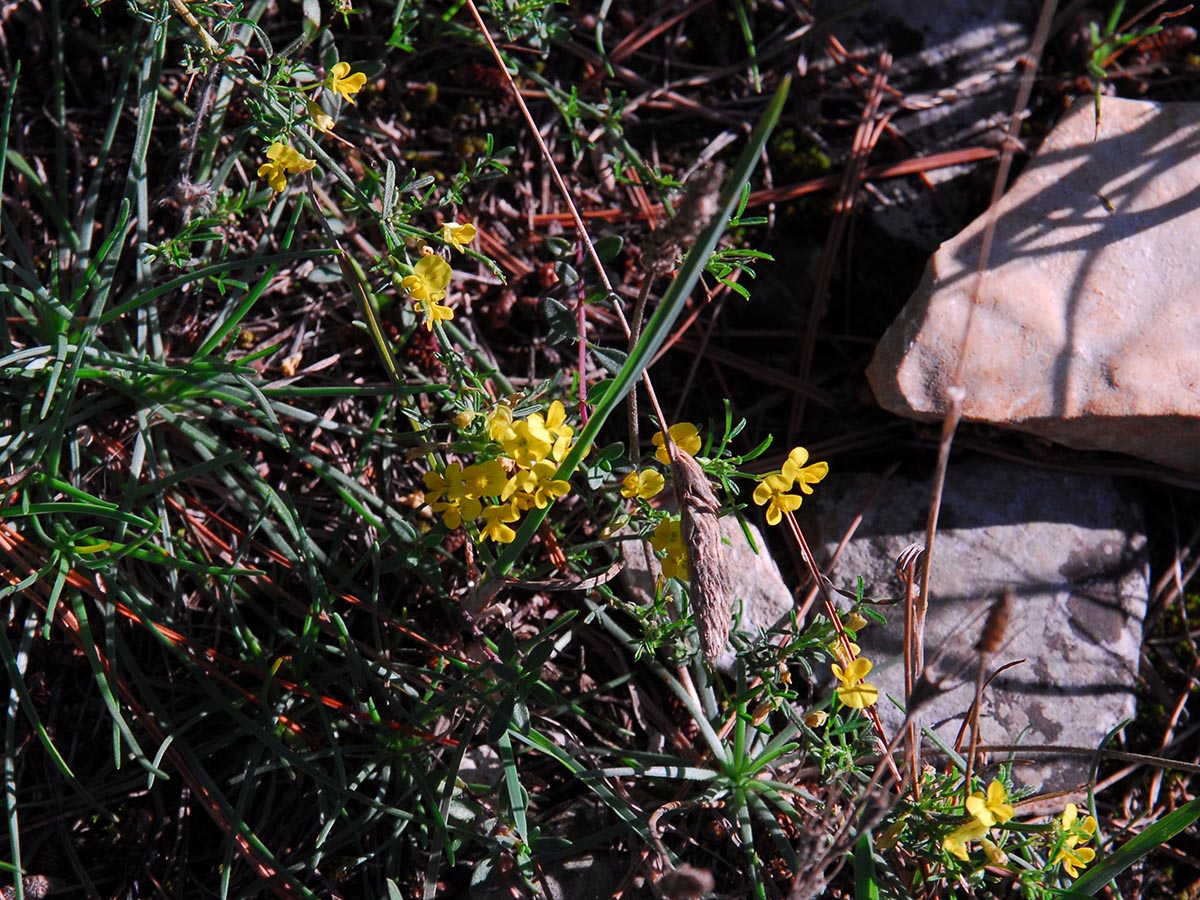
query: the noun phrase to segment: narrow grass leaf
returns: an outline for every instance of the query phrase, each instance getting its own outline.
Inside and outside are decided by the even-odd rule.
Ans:
[[[855,900],[879,900],[880,894],[876,871],[871,830],[867,829],[860,834],[855,844],[854,857]]]

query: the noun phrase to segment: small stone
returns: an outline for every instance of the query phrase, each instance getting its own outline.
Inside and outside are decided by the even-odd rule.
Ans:
[[[1098,137],[1091,98],[1079,101],[1047,138],[1033,160],[999,204],[994,242],[976,306],[970,300],[986,216],[982,217],[936,251],[919,288],[879,343],[867,375],[880,405],[894,413],[928,421],[941,419],[948,407],[946,397],[963,357],[964,418],[1013,428],[1076,448],[1123,452],[1186,471],[1200,471],[1200,318],[1195,312],[1200,275],[1200,209],[1196,185],[1200,183],[1200,103],[1161,104],[1112,98],[1104,99]]]

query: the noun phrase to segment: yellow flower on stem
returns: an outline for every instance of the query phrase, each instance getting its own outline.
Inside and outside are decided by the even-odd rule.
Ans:
[[[1008,862],[1007,854],[996,844],[991,840],[985,836],[980,839],[983,848],[989,860],[993,865],[1002,866]]]
[[[985,836],[989,827],[973,817],[971,820],[957,828],[944,838],[942,842],[942,848],[964,862],[969,860],[966,844],[970,841],[979,840]]]
[[[829,467],[827,462],[819,462],[806,465],[809,457],[808,451],[802,447],[796,447],[790,453],[781,470],[782,476],[798,486],[803,494],[813,494],[810,485],[820,482],[828,473]]]
[[[986,795],[979,791],[974,792],[965,800],[965,807],[968,814],[989,828],[997,824],[1003,824],[1013,817],[1015,810],[1007,801],[1007,793],[1003,784],[994,779],[988,786]]]
[[[481,511],[484,522],[481,530],[484,538],[499,543],[510,543],[516,538],[516,532],[505,523],[517,522],[520,515],[512,503],[503,503],[488,506]]]
[[[756,505],[767,506],[766,517],[768,524],[777,525],[785,515],[791,513],[800,507],[803,497],[789,492],[798,487],[802,494],[812,494],[811,485],[821,481],[828,473],[828,464],[824,462],[807,465],[809,454],[805,448],[797,447],[792,450],[779,472],[765,475],[755,489],[753,499]]]
[[[850,631],[856,632],[866,627],[869,621],[858,612],[851,612],[843,621],[844,628]]]
[[[339,62],[332,67],[325,83],[329,88],[344,98],[348,102],[354,105],[355,101],[353,95],[362,90],[366,82],[366,75],[362,73],[352,73],[350,64],[343,62]]]
[[[655,550],[667,554],[659,561],[664,577],[685,579],[688,577],[687,556],[682,537],[681,521],[677,519],[664,519],[656,527],[649,541]]]
[[[257,176],[266,178],[270,187],[279,194],[287,188],[287,175],[300,173],[315,168],[316,162],[303,156],[288,144],[281,142],[275,142],[265,151],[269,162],[262,164],[257,171]]]
[[[454,530],[461,526],[463,520],[472,520],[480,516],[481,504],[479,500],[468,495],[468,487],[464,481],[464,473],[461,464],[455,462],[448,465],[442,474],[430,471],[424,474],[423,480],[428,490],[426,498],[434,512],[442,514],[443,522],[448,529]]]
[[[504,404],[498,404],[492,411],[488,413],[485,420],[489,437],[503,446],[506,441],[514,441],[517,437],[513,425],[514,420],[511,407]]]
[[[570,489],[569,482],[554,477],[557,472],[557,464],[544,460],[534,464],[530,469],[516,472],[508,482],[500,496],[507,501],[519,492],[533,499],[533,505],[539,509],[545,508],[553,499],[565,495]]]
[[[775,525],[780,522],[784,514],[794,512],[802,503],[802,496],[786,493],[792,486],[792,481],[781,474],[777,473],[765,476],[756,487],[752,495],[755,503],[760,506],[767,505],[766,518],[769,525]]]
[[[1064,869],[1071,878],[1077,878],[1080,870],[1084,868],[1095,858],[1096,854],[1092,848],[1080,846],[1093,838],[1097,829],[1097,823],[1094,817],[1087,816],[1077,826],[1078,810],[1074,803],[1068,803],[1060,820],[1061,838],[1062,845],[1051,864],[1062,863]]]
[[[329,134],[334,128],[335,120],[315,101],[310,100],[306,102],[306,110],[310,120],[315,128],[323,133]]]
[[[627,499],[637,498],[647,500],[651,499],[663,490],[665,486],[665,480],[663,475],[657,471],[652,469],[630,472],[624,479],[622,483],[621,496]]]
[[[702,441],[695,425],[687,422],[681,422],[669,427],[668,432],[673,443],[685,452],[692,456],[699,452],[702,446]],[[652,439],[653,445],[657,448],[655,454],[656,459],[665,465],[670,465],[670,458],[666,447],[663,432],[659,431]]]
[[[853,709],[861,709],[874,704],[878,698],[879,692],[877,687],[864,680],[874,666],[867,658],[859,657],[850,662],[845,668],[837,663],[831,664],[831,669],[840,684],[835,693],[841,703]]]
[[[465,252],[466,245],[470,243],[477,235],[477,231],[475,225],[471,223],[460,224],[456,222],[443,224],[441,228],[441,234],[443,241],[453,246],[460,252]]]
[[[486,462],[469,466],[462,473],[463,491],[465,495],[474,499],[500,496],[505,489],[509,478],[498,460],[491,460]]]
[[[416,299],[414,303],[414,310],[425,317],[424,324],[428,331],[432,331],[436,322],[451,320],[455,316],[452,308],[438,303],[432,300]]]
[[[532,413],[525,419],[532,431],[540,436],[544,433],[553,443],[549,455],[560,463],[569,449],[571,439],[574,435],[573,427],[567,424],[565,408],[560,401],[555,400],[549,406],[544,417],[541,413]]]
[[[437,302],[445,298],[451,275],[451,266],[438,255],[423,256],[413,268],[413,273],[402,279],[401,285],[414,300]]]

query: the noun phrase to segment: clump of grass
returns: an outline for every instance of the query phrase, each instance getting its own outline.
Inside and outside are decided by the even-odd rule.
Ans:
[[[758,116],[736,158],[697,173],[698,190],[651,165],[626,132],[626,99],[554,84],[541,64],[571,32],[557,4],[339,7],[332,22],[314,2],[289,15],[264,4],[171,3],[71,11],[52,0],[36,29],[46,45],[5,82],[0,172],[6,316],[0,320],[5,498],[0,510],[8,692],[4,737],[6,895],[167,893],[232,897],[429,897],[490,883],[546,893],[554,860],[619,846],[658,891],[818,896],[847,866],[863,895],[906,896],[1017,886],[1031,897],[1096,886],[1200,815],[1191,803],[1109,854],[1094,812],[1021,820],[1008,768],[947,747],[942,769],[917,766],[918,741],[886,734],[873,710],[879,696],[853,638],[876,614],[860,595],[840,614],[792,515],[830,470],[797,446],[775,472],[754,471],[772,439],[747,448],[731,404],[715,427],[676,420],[662,409],[647,371],[700,285],[743,294],[765,252],[726,241],[767,221],[745,215],[754,167],[786,106],[790,81],[764,68],[780,46],[758,44],[747,7],[735,11]],[[679,214],[647,237],[640,260],[616,234],[594,238],[531,114],[532,134],[579,232],[552,247],[543,341],[571,363],[534,374],[491,348],[467,297],[520,272],[520,260],[468,210],[509,174],[519,150],[472,131],[473,104],[440,122],[436,82],[413,86],[395,112],[398,61],[433,59],[449,44],[500,89],[541,90],[574,149],[597,152],[616,180]],[[771,526],[785,523],[824,598],[823,611],[755,635],[739,627],[716,521],[760,508]],[[613,587],[623,542],[647,541],[660,561],[651,602],[635,603]],[[505,117],[530,110],[517,90],[504,95]],[[425,133],[458,128],[460,141],[436,145]],[[995,640],[980,639],[980,683]],[[612,414],[627,404],[632,425],[621,433]],[[613,276],[619,260],[639,289]],[[732,647],[728,674],[712,667]],[[632,403],[640,384],[651,414]],[[923,671],[914,660],[911,703]]]

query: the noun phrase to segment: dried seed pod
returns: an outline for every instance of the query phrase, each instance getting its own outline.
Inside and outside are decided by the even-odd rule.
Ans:
[[[1010,618],[1014,592],[1010,589],[1005,589],[1001,597],[996,600],[990,608],[978,641],[975,646],[976,651],[982,656],[990,656],[998,650],[1004,639]]]
[[[719,525],[719,503],[709,480],[697,462],[675,444],[672,448],[672,475],[680,509],[682,538],[687,551],[690,580],[689,594],[697,621],[705,658],[712,666],[725,648],[731,625],[731,590]]]

